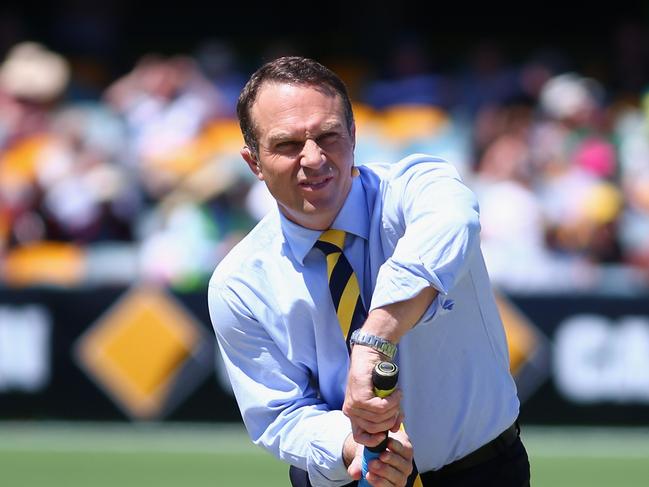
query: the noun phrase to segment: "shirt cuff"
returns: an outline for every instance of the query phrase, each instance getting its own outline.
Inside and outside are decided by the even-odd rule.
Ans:
[[[328,431],[326,435],[311,441],[310,446],[310,452],[307,462],[307,470],[311,484],[315,487],[332,487],[343,486],[353,481],[349,474],[342,458],[343,446],[346,438],[351,432],[351,425],[349,419],[340,411],[332,411],[322,417],[327,424],[322,425],[322,431]]]
[[[381,269],[370,307],[370,311],[376,308],[410,299],[416,296],[424,289],[431,286],[437,290],[438,294],[423,314],[418,324],[430,323],[435,317],[443,315],[451,311],[454,306],[453,300],[448,298],[446,288],[434,273],[428,273],[428,278],[415,274],[410,270],[397,265],[392,261],[388,260]],[[420,272],[426,272],[424,266],[420,263]]]

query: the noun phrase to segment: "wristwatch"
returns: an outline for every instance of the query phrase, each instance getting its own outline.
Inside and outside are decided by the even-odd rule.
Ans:
[[[367,346],[385,355],[391,359],[393,359],[397,351],[397,346],[393,343],[381,337],[364,332],[357,328],[352,334],[350,338],[350,342],[353,347],[355,344]]]

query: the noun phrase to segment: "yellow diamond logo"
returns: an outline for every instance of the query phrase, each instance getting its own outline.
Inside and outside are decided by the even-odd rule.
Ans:
[[[536,345],[537,339],[534,331],[534,327],[528,319],[514,307],[503,296],[496,296],[496,301],[498,308],[506,333],[510,359],[510,368],[513,374],[517,372],[532,352]]]
[[[509,300],[503,295],[495,293],[496,302],[503,324],[507,339],[510,362],[510,369],[517,385],[519,396],[522,401],[531,395],[549,375],[549,355],[550,349],[548,340],[534,324]]]
[[[205,347],[204,331],[201,325],[170,295],[159,289],[151,287],[139,287],[131,290],[106,312],[77,342],[76,351],[78,363],[86,372],[127,414],[138,419],[152,419],[162,415],[174,390],[174,386],[190,363],[196,364],[196,358]],[[188,388],[186,382],[181,388],[187,394]]]

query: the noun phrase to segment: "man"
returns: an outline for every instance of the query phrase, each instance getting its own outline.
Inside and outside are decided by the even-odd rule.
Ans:
[[[506,342],[479,247],[478,203],[450,164],[430,156],[414,155],[392,164],[354,166],[355,128],[351,104],[344,84],[333,72],[313,60],[288,56],[265,64],[252,76],[239,97],[238,113],[245,142],[241,154],[253,173],[264,182],[277,203],[277,211],[270,212],[219,264],[210,282],[208,298],[212,322],[241,413],[252,440],[291,465],[290,475],[293,486],[349,486],[360,477],[362,447],[378,445],[387,430],[391,431],[387,451],[370,463],[366,479],[375,487],[413,485],[467,485],[527,486],[530,466],[515,423],[520,405],[509,369]],[[352,269],[348,284],[354,281],[361,304],[346,306],[369,314],[361,322],[343,325],[332,284],[335,271],[328,266],[347,260]],[[387,398],[374,397],[370,373],[377,362],[392,359],[400,366],[399,389]],[[330,255],[332,228],[342,251]]]

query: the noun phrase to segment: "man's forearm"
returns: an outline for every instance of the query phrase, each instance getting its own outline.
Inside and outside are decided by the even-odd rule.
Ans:
[[[414,297],[410,299],[394,303],[377,308],[370,312],[366,321],[362,328],[366,332],[386,339],[396,344],[419,320],[431,304],[439,292],[432,287],[427,287]]]

